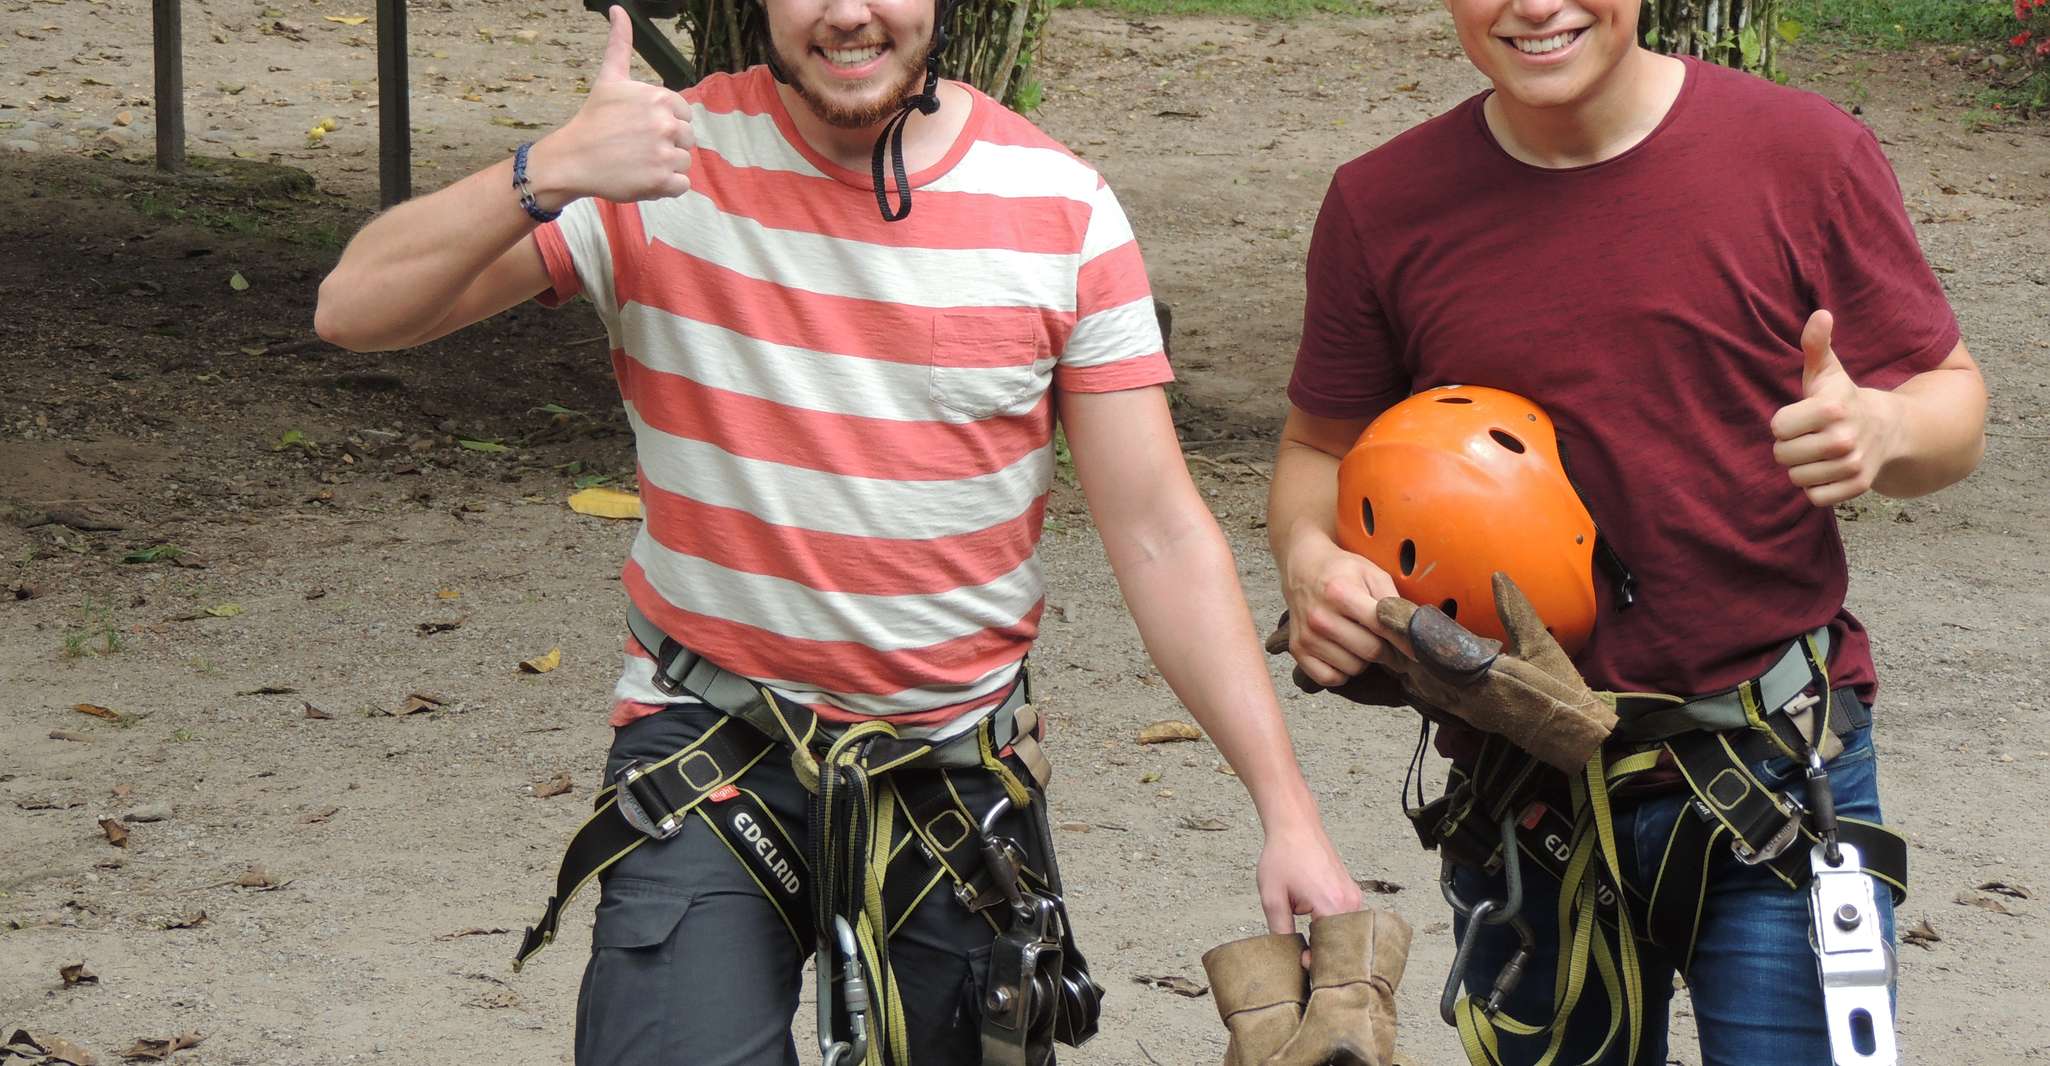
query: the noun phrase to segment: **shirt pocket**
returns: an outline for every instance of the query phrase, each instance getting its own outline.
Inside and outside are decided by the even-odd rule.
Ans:
[[[930,354],[930,397],[940,406],[971,418],[1020,413],[1034,405],[1051,376],[1050,344],[1038,313],[1026,308],[937,313],[933,319]]]

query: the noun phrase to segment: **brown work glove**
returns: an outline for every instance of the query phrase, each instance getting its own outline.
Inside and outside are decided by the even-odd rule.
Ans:
[[[1201,960],[1212,987],[1214,1002],[1229,1034],[1223,1066],[1259,1066],[1296,1032],[1309,991],[1308,978],[1301,960],[1305,942],[1298,933],[1264,935],[1237,940],[1216,947],[1205,953]]]
[[[1328,691],[1354,702],[1372,706],[1401,707],[1414,705],[1415,699],[1403,686],[1402,678],[1377,664],[1369,664],[1365,670],[1338,686],[1327,688],[1312,680],[1299,665],[1293,668],[1292,680],[1301,691],[1311,694]],[[1289,613],[1284,611],[1264,645],[1265,651],[1272,656],[1287,653],[1289,644]]]
[[[1393,597],[1380,600],[1377,617],[1383,627],[1406,638],[1411,655],[1395,657],[1388,665],[1414,699],[1443,710],[1481,730],[1500,735],[1551,766],[1570,773],[1581,770],[1610,734],[1617,721],[1612,699],[1592,691],[1519,589],[1502,571],[1492,575],[1497,612],[1509,637],[1506,646],[1473,634],[1436,608]]]
[[[1260,1066],[1393,1066],[1396,1031],[1395,993],[1406,965],[1412,932],[1405,920],[1389,911],[1369,909],[1314,919],[1310,927],[1310,994],[1300,1023],[1286,1043],[1264,1060]]]

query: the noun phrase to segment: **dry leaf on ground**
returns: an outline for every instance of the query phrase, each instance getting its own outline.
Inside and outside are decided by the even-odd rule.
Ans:
[[[1990,881],[1978,885],[1977,889],[1981,891],[1988,891],[2013,898],[2026,900],[2032,898],[2031,892],[2025,886],[1999,881]]]
[[[637,495],[617,489],[601,486],[595,486],[578,491],[570,496],[567,501],[570,508],[577,513],[595,517],[613,519],[640,519],[642,515],[642,502]]]
[[[1208,986],[1179,975],[1134,975],[1134,982],[1164,990],[1189,998],[1198,998],[1208,993]]]
[[[289,880],[282,882],[275,881],[261,865],[251,865],[233,884],[238,887],[249,888],[261,891],[270,891],[282,888],[291,883]]]
[[[60,967],[59,974],[65,987],[71,987],[81,984],[91,983],[98,984],[99,977],[88,970],[83,961],[73,964],[68,964]]]
[[[323,720],[331,720],[334,716],[328,712],[307,701],[302,701],[304,717],[308,719]]]
[[[560,665],[561,657],[561,649],[557,647],[542,655],[521,661],[518,668],[520,672],[538,674],[544,674],[552,671]]]
[[[86,735],[66,730],[59,729],[51,731],[48,735],[50,739],[81,743],[93,743],[92,738]]]
[[[1192,816],[1181,819],[1181,826],[1188,829],[1209,832],[1226,831],[1229,827],[1226,822],[1216,817],[1207,817],[1199,819]]]
[[[1142,728],[1138,736],[1138,742],[1143,745],[1173,742],[1200,740],[1204,737],[1202,731],[1192,723],[1176,720],[1162,720],[1150,724]]]
[[[573,788],[572,776],[567,772],[561,772],[544,782],[538,782],[533,787],[533,795],[537,798],[546,798],[564,794],[571,792]]]
[[[510,933],[507,928],[495,928],[471,927],[453,933],[438,935],[433,939],[440,941],[446,941],[473,936],[496,935]]]
[[[110,818],[102,818],[97,820],[110,844],[116,847],[126,848],[130,837],[130,832],[118,819]]]
[[[2015,914],[1998,900],[1990,896],[1974,895],[1968,892],[1959,892],[1955,898],[1955,902],[1959,904],[1973,906],[2004,915],[2010,915]]]
[[[1362,891],[1377,894],[1395,894],[1404,890],[1404,885],[1384,880],[1371,878],[1355,878],[1355,883]]]
[[[1941,941],[1942,937],[1937,934],[1927,919],[1920,921],[1902,934],[1903,942],[1921,947],[1927,950],[1934,950],[1930,945]]]
[[[121,1053],[122,1058],[128,1061],[162,1061],[177,1051],[197,1046],[203,1041],[204,1035],[195,1030],[166,1039],[139,1037],[135,1044]]]
[[[83,703],[73,705],[73,709],[77,712],[104,719],[118,722],[123,720],[124,716],[118,712],[103,706]]]
[[[324,822],[340,811],[338,806],[326,806],[302,815],[298,819],[299,824],[308,825]]]
[[[207,913],[202,909],[182,915],[163,919],[159,923],[160,928],[166,930],[195,928],[207,922]]]

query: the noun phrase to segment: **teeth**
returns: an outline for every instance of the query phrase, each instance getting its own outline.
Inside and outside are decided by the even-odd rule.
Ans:
[[[1517,49],[1526,54],[1545,54],[1563,47],[1572,42],[1578,31],[1563,31],[1552,36],[1534,40],[1515,37],[1512,42]]]
[[[882,53],[884,47],[878,44],[856,49],[821,49],[829,60],[839,66],[856,66],[873,59]]]

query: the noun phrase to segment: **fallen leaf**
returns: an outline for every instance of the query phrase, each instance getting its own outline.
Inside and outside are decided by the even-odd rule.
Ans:
[[[114,798],[124,800],[132,797],[134,792],[133,786],[125,783],[118,783],[113,786],[111,791]]]
[[[1229,828],[1227,823],[1217,817],[1207,817],[1199,819],[1192,816],[1181,819],[1181,827],[1193,830],[1209,832],[1224,831]]]
[[[96,984],[100,981],[96,975],[87,970],[83,961],[73,964],[60,966],[59,973],[65,987],[71,987],[88,983]]]
[[[340,811],[337,806],[327,806],[317,810],[301,815],[297,823],[304,825],[317,824],[326,821]]]
[[[270,891],[282,888],[291,881],[276,882],[261,865],[251,865],[233,884],[237,887],[249,888],[264,891]]]
[[[82,801],[65,799],[54,797],[19,798],[15,802],[18,809],[27,811],[50,810],[66,810],[76,808],[84,805]]]
[[[1404,890],[1404,886],[1397,883],[1378,879],[1366,878],[1355,878],[1355,883],[1362,891],[1378,894],[1395,894]]]
[[[1148,771],[1143,773],[1139,779],[1139,783],[1144,784],[1150,784],[1158,782],[1161,778],[1161,774],[1157,771]]]
[[[1161,720],[1145,726],[1138,735],[1138,743],[1145,745],[1163,743],[1200,740],[1205,734],[1193,723],[1177,720]]]
[[[102,818],[97,820],[110,844],[120,848],[126,848],[130,837],[130,831],[118,819],[108,818]]]
[[[444,600],[453,600],[459,598],[461,594],[455,589],[443,587],[437,590],[435,594],[437,599]]]
[[[368,21],[368,16],[342,16],[328,15],[323,17],[327,21],[347,26],[359,26]]]
[[[161,1061],[177,1051],[197,1046],[203,1041],[204,1036],[195,1030],[166,1039],[142,1037],[134,1045],[120,1054],[126,1061]]]
[[[132,551],[125,554],[121,561],[128,564],[152,563],[161,560],[174,560],[184,554],[184,550],[172,544],[159,544],[149,548]]]
[[[2018,899],[2032,899],[2031,891],[2022,886],[1999,881],[1990,881],[1977,886],[1978,890],[1988,891]]]
[[[1973,906],[2004,915],[2010,915],[2014,913],[1998,900],[1989,896],[1977,896],[1961,891],[1955,898],[1955,902],[1959,904]]]
[[[224,603],[204,609],[203,614],[210,617],[223,618],[235,617],[244,613],[244,608],[238,604],[232,603]]]
[[[568,497],[567,503],[573,511],[589,516],[611,519],[640,519],[643,515],[642,502],[636,494],[601,485],[580,490]]]
[[[426,636],[451,631],[460,627],[466,622],[467,618],[460,618],[450,621],[418,623],[417,630],[419,635]]]
[[[1207,985],[1201,984],[1181,975],[1135,975],[1133,979],[1136,983],[1171,992],[1189,998],[1198,998],[1204,996],[1209,990]]]
[[[571,792],[573,788],[572,776],[567,772],[559,772],[548,781],[536,783],[533,787],[533,795],[537,798],[546,798],[564,794]]]
[[[57,740],[82,743],[92,743],[92,738],[86,735],[66,730],[59,729],[50,731],[49,738]]]
[[[119,722],[125,717],[121,714],[103,706],[82,703],[73,705],[74,710],[81,713],[108,720]]]
[[[434,938],[438,941],[448,941],[465,937],[506,934],[511,931],[505,928],[494,928],[470,927],[453,933],[438,935]]]
[[[0,1061],[4,1061],[5,1056],[11,1055],[26,1059],[39,1058],[47,1054],[47,1050],[26,1030],[16,1029],[4,1044],[0,1044]]]
[[[195,928],[207,921],[207,914],[203,909],[183,915],[164,919],[159,925],[164,930]]]
[[[407,700],[393,716],[406,716],[418,713],[440,709],[444,704],[444,700],[425,694],[413,693],[408,695]]]
[[[553,671],[560,665],[561,657],[561,651],[558,646],[545,654],[521,661],[519,665],[519,670],[526,673],[543,674]]]
[[[297,690],[289,686],[265,685],[254,689],[238,692],[237,695],[245,696],[296,694]]]
[[[1902,934],[1902,940],[1906,943],[1922,947],[1926,950],[1934,950],[1930,945],[1941,941],[1942,937],[1936,933],[1928,920],[1924,919]]]
[[[97,1059],[92,1053],[65,1039],[54,1037],[45,1037],[40,1039],[49,1062],[69,1064],[73,1066],[97,1066]]]
[[[302,701],[304,717],[308,719],[323,720],[331,720],[334,716],[330,713],[306,701]]]
[[[457,444],[464,449],[489,454],[509,453],[514,449],[501,443],[491,441],[457,438]]]
[[[238,271],[232,273],[228,283],[231,289],[238,292],[245,291],[250,288],[250,282]]]
[[[1092,831],[1092,824],[1085,822],[1071,822],[1060,822],[1055,828],[1060,831],[1084,833]]]

